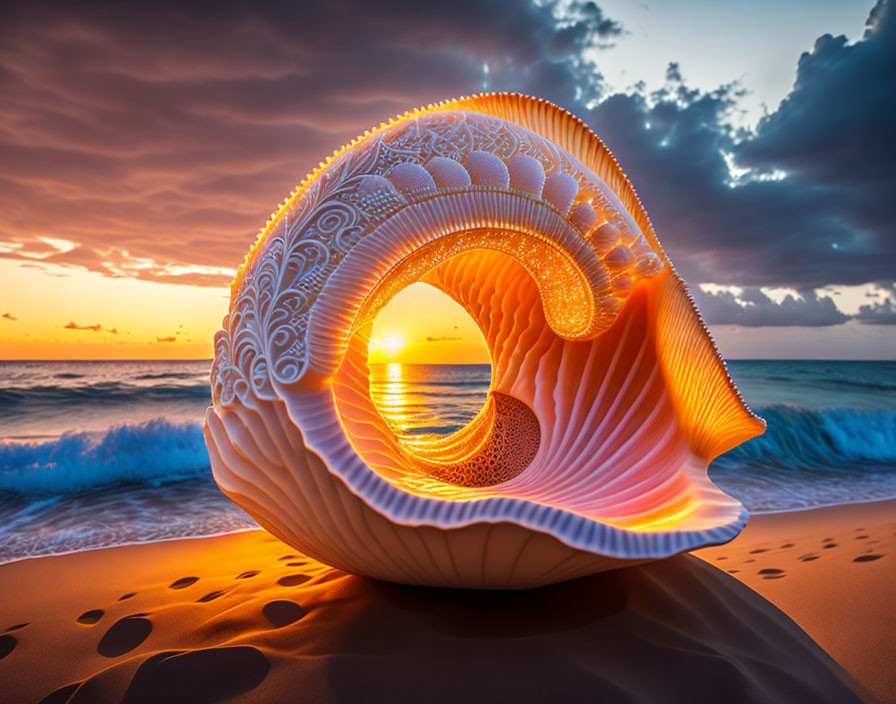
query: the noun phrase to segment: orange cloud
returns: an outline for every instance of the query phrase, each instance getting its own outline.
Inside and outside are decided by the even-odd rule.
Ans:
[[[156,342],[165,343],[172,343],[177,341],[177,338],[174,336],[168,336],[166,337],[158,337],[156,338]]]
[[[103,330],[102,326],[100,324],[90,325],[83,325],[85,326],[78,325],[72,321],[62,327],[65,329],[76,330],[87,330],[95,332],[99,332]]]
[[[14,321],[18,319],[10,314],[11,313],[6,312],[1,316],[0,317],[10,320]]]

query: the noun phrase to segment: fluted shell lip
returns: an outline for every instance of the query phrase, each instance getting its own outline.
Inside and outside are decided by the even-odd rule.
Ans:
[[[705,545],[723,543],[738,534],[749,516],[741,504],[715,487],[706,475],[707,460],[695,455],[683,441],[672,406],[664,402],[663,360],[650,361],[654,339],[636,340],[641,326],[650,326],[648,311],[659,296],[681,297],[681,281],[671,274],[645,288],[643,284],[627,302],[619,320],[606,334],[606,344],[626,352],[611,354],[603,350],[600,337],[583,350],[582,343],[566,343],[559,376],[536,377],[535,384],[555,383],[572,395],[566,399],[553,392],[553,411],[538,405],[539,393],[524,399],[538,411],[542,426],[544,449],[521,475],[495,486],[436,488],[424,478],[388,478],[377,467],[378,458],[365,454],[366,430],[377,421],[373,407],[358,415],[357,405],[363,377],[337,378],[335,392],[341,423],[363,461],[347,463],[344,454],[336,454],[313,433],[305,441],[331,465],[352,492],[393,523],[409,526],[434,526],[447,530],[480,524],[513,524],[548,535],[576,550],[620,560],[657,559]],[[588,379],[597,396],[618,387],[620,374],[627,394],[638,401],[629,409],[617,404],[600,416],[586,412],[577,369],[603,369]],[[505,286],[500,274],[473,291],[445,290],[471,310],[479,306],[470,300],[486,301]],[[607,502],[602,509],[599,491],[585,502],[586,488],[578,488],[578,498],[562,485],[583,487],[600,475],[607,476]],[[446,281],[459,281],[463,258],[443,266],[437,279],[428,281],[448,289]],[[614,493],[619,495],[615,507],[631,503],[633,515],[649,515],[642,520],[618,511],[614,517]],[[500,265],[493,255],[494,265],[469,263],[469,272],[497,271]],[[638,490],[655,496],[653,504],[639,505]],[[351,409],[340,406],[348,388],[353,395]],[[501,358],[514,350],[498,350],[498,366],[506,370]],[[295,410],[296,418],[303,418],[307,404]],[[657,448],[647,452],[625,450],[645,447]],[[547,419],[556,419],[553,429],[544,426]],[[506,377],[496,382],[502,389],[508,386]],[[495,356],[494,339],[486,337]],[[531,312],[520,323],[529,326]],[[631,470],[622,453],[629,452]],[[642,366],[624,366],[637,359]],[[390,452],[380,445],[375,453]],[[675,519],[676,511],[688,514]],[[548,331],[544,340],[554,339]]]
[[[710,527],[692,530],[675,530],[659,531],[627,530],[560,507],[511,497],[486,498],[463,501],[448,501],[421,497],[403,491],[360,467],[338,473],[350,491],[379,513],[394,523],[415,528],[434,527],[445,530],[452,530],[484,523],[492,525],[509,523],[550,536],[574,549],[631,563],[646,560],[660,559],[702,547],[726,543],[740,533],[750,517],[745,507],[713,486],[703,487],[707,500],[716,501],[723,499],[730,502],[731,510],[726,520]],[[316,451],[323,450],[312,441],[308,446]]]
[[[206,436],[213,472],[221,488],[275,535],[319,560],[359,574],[414,584],[495,588],[535,586],[727,541],[739,532],[748,517],[742,505],[715,487],[705,473],[712,458],[762,431],[763,425],[743,404],[681,279],[660,247],[646,214],[617,162],[586,126],[549,104],[520,96],[491,96],[452,101],[381,126],[335,155],[297,189],[263,230],[234,283],[231,309],[216,340],[212,380],[214,406],[207,415]],[[377,310],[399,289],[418,279],[435,286],[459,302],[479,326],[492,355],[493,381],[489,405],[467,428],[424,447],[395,437],[376,408],[368,387],[366,333]],[[525,462],[509,462],[527,447]]]

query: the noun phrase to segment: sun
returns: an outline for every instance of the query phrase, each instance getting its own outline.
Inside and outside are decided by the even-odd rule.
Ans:
[[[389,354],[394,356],[405,347],[405,341],[402,337],[395,335],[385,336],[381,341],[380,346],[384,350]]]

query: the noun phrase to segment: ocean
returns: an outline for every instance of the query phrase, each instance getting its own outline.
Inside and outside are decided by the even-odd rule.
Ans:
[[[211,476],[201,428],[205,408],[209,404],[208,361],[129,361],[125,362],[0,362],[0,562],[113,545],[224,533],[254,526],[252,519],[218,490]],[[769,422],[767,433],[718,458],[709,469],[711,478],[755,514],[896,497],[896,362],[782,361],[730,361],[729,368],[750,407]],[[404,433],[449,433],[464,426],[484,404],[490,380],[489,365],[389,365],[372,368],[372,389],[380,409],[394,427]]]

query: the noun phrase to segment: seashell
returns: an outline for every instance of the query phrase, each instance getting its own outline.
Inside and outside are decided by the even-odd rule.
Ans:
[[[462,188],[471,185],[471,179],[469,174],[461,164],[453,159],[437,156],[431,159],[426,163],[425,168],[432,177],[437,187],[441,189],[446,188]]]
[[[597,221],[597,214],[595,209],[590,202],[582,202],[574,206],[569,216],[570,221],[578,230],[584,234],[588,234],[595,225]]]
[[[508,187],[510,179],[507,167],[501,159],[493,154],[479,150],[475,150],[470,153],[465,163],[465,167],[469,174],[474,185],[483,186],[492,186],[502,188]]]
[[[233,282],[229,313],[216,336],[205,435],[215,479],[222,490],[279,539],[326,564],[357,574],[399,583],[466,588],[528,588],[660,558],[732,539],[747,521],[743,506],[707,479],[711,459],[763,431],[765,424],[744,406],[683,282],[673,270],[630,183],[601,141],[580,121],[549,103],[518,95],[490,94],[440,103],[385,123],[341,150],[294,191],[260,233]],[[395,435],[371,399],[367,365],[368,341],[373,317],[394,294],[418,280],[436,287],[459,303],[480,328],[493,360],[493,378],[486,406],[469,425],[453,434],[407,440]],[[638,256],[618,242],[603,259],[570,221],[588,224],[584,216],[565,218],[562,180],[546,182],[544,201],[511,189],[507,166],[491,149],[524,141],[541,163],[567,163],[575,181],[606,196],[608,220],[635,222],[650,250]],[[345,199],[342,183],[371,171],[385,172],[406,198],[385,202],[375,215]],[[433,146],[452,148],[473,149],[466,161],[472,184],[436,192],[451,167],[434,160]],[[391,164],[396,154],[413,154],[435,174],[416,164]]]
[[[509,173],[510,187],[530,193],[540,198],[545,182],[545,174],[543,166],[533,157],[522,153],[518,153],[508,161],[506,165]]]
[[[400,192],[406,194],[436,189],[435,181],[428,171],[418,164],[407,162],[399,164],[392,168],[388,175],[388,179],[395,187]]]
[[[635,254],[626,246],[621,244],[606,254],[603,260],[608,270],[612,272],[630,268],[635,262]]]
[[[567,173],[556,172],[547,177],[545,181],[542,193],[542,197],[552,203],[562,215],[566,216],[578,191],[578,185],[574,177]]]

